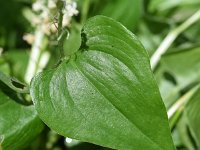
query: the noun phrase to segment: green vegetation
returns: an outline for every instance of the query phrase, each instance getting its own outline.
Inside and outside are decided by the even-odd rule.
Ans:
[[[65,0],[37,0],[33,1],[17,0],[0,1],[0,20],[0,150],[87,150],[106,150],[110,149],[131,150],[200,150],[200,145],[200,67],[200,0],[170,0],[166,1],[158,0]]]

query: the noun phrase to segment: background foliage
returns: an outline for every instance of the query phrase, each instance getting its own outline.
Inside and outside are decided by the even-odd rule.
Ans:
[[[68,142],[69,139],[58,134],[51,130],[37,117],[36,112],[33,108],[30,96],[26,91],[30,82],[27,78],[27,73],[30,66],[31,53],[35,47],[40,49],[37,59],[31,61],[36,64],[32,74],[31,78],[38,72],[47,68],[54,68],[58,63],[60,57],[60,53],[57,47],[57,33],[51,27],[57,19],[55,16],[55,10],[50,8],[51,14],[46,24],[45,19],[41,22],[35,24],[35,17],[41,16],[41,13],[32,9],[32,6],[36,1],[14,0],[7,0],[5,1],[0,1],[0,71],[1,71],[0,78],[0,142],[5,143],[5,150],[13,149],[47,149],[61,150],[66,149],[72,150],[79,149],[109,149],[95,145],[75,140]],[[180,32],[167,50],[161,57],[158,64],[153,71],[164,103],[167,110],[174,144],[178,150],[198,150],[200,146],[200,120],[199,111],[200,103],[199,99],[200,91],[199,87],[200,63],[200,19],[198,19],[186,29]],[[112,18],[120,22],[137,36],[147,51],[150,59],[167,35],[173,31],[200,9],[200,0],[167,0],[169,1],[158,0],[77,0],[77,9],[79,13],[73,16],[66,28],[69,33],[68,37],[64,42],[64,49],[66,57],[78,50],[81,44],[80,30],[87,19],[93,16],[101,14]],[[45,30],[40,30],[40,26],[45,26]],[[39,45],[35,44],[38,38]],[[5,75],[13,77],[8,79]],[[23,89],[18,91],[14,88]],[[21,135],[25,130],[26,134]],[[45,60],[44,64],[41,60]],[[12,147],[9,146],[12,142]],[[20,138],[27,140],[20,140]]]

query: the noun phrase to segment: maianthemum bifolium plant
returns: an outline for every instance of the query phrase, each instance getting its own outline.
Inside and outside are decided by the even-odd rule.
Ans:
[[[188,1],[184,0],[176,4],[171,1],[163,2],[156,0],[150,2],[135,0],[118,0],[109,2],[105,0],[105,4],[97,0],[74,1],[38,0],[33,3],[33,12],[30,8],[24,7],[23,12],[24,16],[33,23],[34,35],[26,34],[23,38],[31,44],[30,57],[22,53],[13,53],[13,57],[9,52],[3,53],[0,62],[0,150],[21,150],[25,149],[34,150],[47,150],[51,149],[55,150],[72,149],[91,150],[108,149],[131,150],[199,150],[200,144],[200,90],[199,86],[200,64],[200,56],[199,35],[194,32],[200,32],[194,25],[200,25],[199,21],[200,17],[199,2],[194,0],[190,3],[190,7],[187,7]],[[171,24],[173,27],[164,39],[163,34]],[[166,19],[168,15],[172,18],[181,19],[175,23]],[[10,42],[3,42],[4,46],[2,50],[12,46]],[[178,16],[185,11],[186,18]],[[142,17],[142,9],[146,13],[147,17]],[[23,64],[28,69],[23,73]],[[0,38],[0,41],[8,41],[6,39]],[[19,4],[12,1],[13,6]],[[172,8],[174,12],[170,14]],[[153,15],[158,17],[153,19]],[[158,49],[154,50],[156,45]],[[19,81],[18,78],[24,82]]]

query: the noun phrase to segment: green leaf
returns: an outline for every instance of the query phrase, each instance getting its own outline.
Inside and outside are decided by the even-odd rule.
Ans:
[[[64,45],[65,53],[66,55],[70,55],[74,53],[80,46],[81,42],[80,31],[78,29],[74,28],[73,27],[70,31],[69,35],[70,35],[68,39],[64,41]]]
[[[0,87],[1,91],[12,99],[15,100],[15,101],[25,105],[30,105],[32,102],[30,100],[26,100],[25,98],[25,94],[29,93],[29,87],[23,83],[14,78],[12,78],[6,75],[0,71]]]
[[[198,44],[197,46],[187,47],[189,48],[180,49],[174,52],[171,52],[163,56],[161,60],[161,64],[165,71],[171,73],[169,74],[173,75],[176,81],[178,86],[181,88],[186,88],[184,87],[188,86],[193,83],[198,83],[200,80],[199,76],[200,74],[200,47]]]
[[[2,82],[6,85],[11,89],[19,93],[29,93],[29,88],[24,84],[17,80],[17,79],[6,76],[5,74],[0,71],[0,82]]]
[[[167,19],[171,19],[176,22],[179,22],[184,20],[190,16],[196,11],[198,10],[200,5],[200,1],[198,0],[170,0],[166,1],[160,0],[153,0],[152,2],[151,0],[148,6],[148,9],[149,11],[154,13],[154,16],[157,15],[161,17],[166,17]]]
[[[7,75],[11,74],[10,73],[10,69],[9,64],[6,60],[6,59],[1,56],[0,59],[0,72],[3,72]]]
[[[115,149],[123,149],[130,150],[134,149],[147,150],[173,150],[174,148],[171,137],[165,108],[160,96],[158,88],[153,77],[147,53],[141,44],[132,33],[119,23],[109,18],[102,16],[97,16],[88,20],[82,30],[82,44],[80,48],[70,59],[63,62],[56,68],[52,70],[44,71],[32,79],[30,92],[37,110],[40,117],[48,126],[62,135],[79,140],[96,144]]]
[[[194,45],[194,41],[196,43],[200,43],[200,39],[198,37],[200,33],[200,27],[199,29],[200,23],[200,21],[199,21],[195,23],[192,27],[187,29],[183,34],[190,40],[192,45]]]
[[[137,35],[140,41],[144,44],[145,48],[147,51],[149,55],[150,56],[151,56],[159,45],[162,39],[162,36],[158,35],[162,32],[160,30],[160,33],[156,33],[156,34],[152,32],[151,33],[150,27],[153,27],[157,29],[155,30],[158,30],[158,26],[164,27],[163,26],[163,24],[158,24],[158,25],[155,23],[148,24],[144,22],[141,22],[138,26],[139,33],[138,31]],[[149,37],[153,37],[151,38],[149,40]]]
[[[175,130],[177,130],[180,142],[181,142],[181,145],[177,145],[177,147],[185,147],[186,149],[187,150],[196,150],[195,146],[190,135],[189,134],[188,127],[186,122],[186,118],[185,115],[182,115],[179,119],[179,120],[176,124],[176,126]]]
[[[199,110],[200,102],[200,87],[198,87],[198,90],[196,92],[189,101],[186,105],[185,108],[185,114],[187,121],[187,123],[191,132],[192,135],[199,149],[200,147],[200,127],[199,129],[200,125],[200,114],[199,112],[200,108]]]
[[[29,56],[29,51],[26,49],[9,49],[9,50],[5,52],[2,56],[9,64],[10,70],[11,68],[10,75],[15,77],[21,81],[24,81],[24,76],[27,68]]]
[[[131,30],[135,29],[142,15],[143,5],[143,0],[105,0],[104,1],[100,0],[99,0],[96,7],[94,9],[95,12],[98,8],[99,10],[100,11],[93,13],[95,14],[99,14],[107,16],[112,18],[120,22],[129,29]]]
[[[43,124],[39,118],[38,117],[36,112],[34,108],[34,106],[27,106],[21,105],[17,103],[4,94],[1,90],[0,93],[0,135],[3,136],[3,140],[1,144],[3,150],[20,150],[24,148],[29,145],[36,136],[41,132],[43,128]]]
[[[167,109],[180,97],[180,89],[176,84],[176,82],[172,75],[167,72],[164,71],[166,70],[163,70],[162,66],[158,68],[154,74],[157,81],[157,85],[158,84],[161,95],[162,98],[165,105]]]

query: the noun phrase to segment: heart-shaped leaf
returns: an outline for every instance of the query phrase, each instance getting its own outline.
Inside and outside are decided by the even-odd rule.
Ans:
[[[36,108],[40,117],[48,126],[62,135],[83,141],[89,142],[116,149],[155,150],[173,150],[174,148],[170,133],[166,112],[165,108],[161,99],[158,88],[153,77],[150,67],[149,59],[146,52],[143,47],[133,34],[120,24],[109,18],[102,16],[97,16],[88,20],[82,30],[82,44],[80,48],[70,59],[63,62],[56,68],[39,74],[32,80],[31,87],[31,94]]]
[[[33,141],[42,130],[43,128],[43,124],[42,122],[37,115],[36,110],[35,112],[34,106],[25,106],[15,102],[15,101],[11,99],[7,96],[0,90],[0,144],[2,145],[2,149],[5,150],[21,150],[25,148]],[[0,148],[1,150],[1,145]]]

